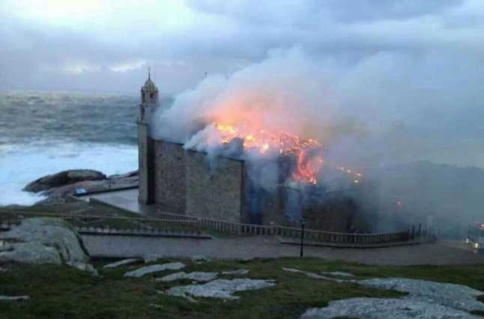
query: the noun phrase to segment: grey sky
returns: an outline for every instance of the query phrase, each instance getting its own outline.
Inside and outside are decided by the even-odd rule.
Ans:
[[[206,72],[228,74],[254,61],[261,61],[270,50],[298,46],[323,59],[332,59],[347,67],[357,66],[362,60],[386,52],[396,53],[402,58],[428,54],[452,64],[463,73],[453,56],[475,63],[481,63],[484,58],[484,1],[432,0],[420,1],[362,0],[254,1],[195,0],[191,1],[148,1],[118,0],[108,1],[84,0],[80,1],[42,0],[2,0],[0,6],[0,90],[72,90],[128,92],[136,91],[145,77],[147,65],[151,66],[161,89],[164,93],[178,92],[196,84]],[[474,78],[476,65],[466,65]]]
[[[197,86],[206,73],[228,76],[255,63],[259,63],[279,51],[299,49],[319,67],[313,72],[324,75],[328,91],[338,93],[338,111],[358,118],[380,132],[379,136],[386,136],[385,154],[390,146],[405,154],[424,154],[420,158],[449,163],[484,167],[484,108],[482,104],[484,100],[484,0],[267,0],[77,0],[1,0],[0,5],[0,91],[27,90],[117,92],[137,95],[149,65],[162,94],[179,93]],[[272,76],[279,76],[277,68]]]

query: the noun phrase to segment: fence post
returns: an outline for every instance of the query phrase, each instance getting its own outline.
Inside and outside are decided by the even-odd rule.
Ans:
[[[304,247],[304,235],[305,225],[306,223],[304,218],[302,218],[301,221],[301,236],[300,253],[300,254],[301,259],[304,255],[303,249]]]

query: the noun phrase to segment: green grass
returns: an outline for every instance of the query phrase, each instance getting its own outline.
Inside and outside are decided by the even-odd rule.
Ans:
[[[32,298],[27,302],[0,302],[0,318],[135,318],[296,318],[308,308],[326,306],[329,301],[353,297],[399,297],[401,293],[366,288],[353,284],[339,284],[331,281],[311,279],[302,274],[286,272],[280,269],[285,266],[314,272],[327,271],[349,271],[362,278],[385,277],[398,276],[464,284],[484,291],[484,265],[472,266],[451,266],[382,267],[329,261],[313,258],[283,258],[281,259],[260,259],[246,262],[240,261],[215,261],[197,264],[188,261],[184,261],[188,266],[185,271],[219,271],[245,268],[250,269],[249,278],[275,279],[276,286],[262,290],[236,293],[242,298],[235,301],[223,301],[211,299],[202,299],[195,303],[182,298],[172,297],[159,293],[172,286],[190,283],[186,281],[159,284],[151,279],[164,273],[140,278],[124,278],[123,273],[140,265],[134,265],[108,270],[100,267],[108,261],[97,262],[96,266],[100,273],[100,277],[93,277],[89,274],[72,268],[49,265],[36,266],[13,264],[7,272],[0,272],[0,294],[11,295],[27,294]]]

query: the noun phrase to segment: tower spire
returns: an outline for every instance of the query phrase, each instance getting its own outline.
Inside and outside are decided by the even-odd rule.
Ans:
[[[148,67],[148,79],[151,79],[151,69],[152,68]]]

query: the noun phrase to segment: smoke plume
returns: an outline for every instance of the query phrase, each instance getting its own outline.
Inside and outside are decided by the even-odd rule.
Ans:
[[[307,138],[316,139],[325,145],[340,136],[361,135],[364,131],[364,125],[357,120],[347,117],[339,104],[335,83],[338,79],[338,75],[324,65],[325,63],[309,56],[300,50],[294,49],[286,51],[278,51],[271,53],[267,59],[240,70],[228,77],[213,75],[206,78],[194,89],[178,95],[170,109],[164,112],[160,111],[156,114],[153,134],[155,138],[161,138],[188,144],[191,148],[210,149],[212,140],[217,143],[216,131],[210,126],[203,130],[209,123],[219,123],[243,126],[247,131],[256,130],[281,131]]]
[[[154,117],[153,137],[183,143],[189,148],[215,153],[228,149],[220,150],[220,136],[212,123],[219,123],[241,126],[250,131],[260,129],[285,132],[319,141],[324,149],[325,162],[362,172],[366,179],[377,185],[379,194],[372,205],[391,215],[400,214],[398,218],[402,225],[406,223],[425,222],[429,216],[443,217],[447,221],[453,219],[458,213],[447,205],[449,198],[446,192],[432,192],[432,206],[424,200],[424,194],[433,188],[437,189],[442,180],[430,177],[426,184],[416,184],[389,172],[393,165],[422,160],[445,162],[445,146],[441,142],[445,140],[455,144],[456,138],[475,134],[473,127],[463,128],[462,123],[451,121],[460,98],[465,108],[472,104],[469,95],[476,89],[472,86],[467,88],[461,77],[470,70],[461,70],[443,63],[442,54],[428,53],[415,57],[389,52],[383,52],[365,57],[356,63],[345,63],[343,59],[325,59],[297,48],[278,50],[270,52],[267,59],[243,68],[229,76],[210,75],[194,88],[177,96],[168,110],[158,110]],[[478,208],[474,203],[467,203],[464,223],[476,220]],[[450,74],[453,68],[453,77],[437,78],[434,73]],[[407,192],[406,185],[421,186],[417,191]],[[465,193],[452,190],[456,198],[465,197]],[[230,145],[228,152],[237,152],[237,145]],[[415,171],[417,165],[410,165],[410,170]],[[449,123],[448,127],[442,127],[442,123]]]

